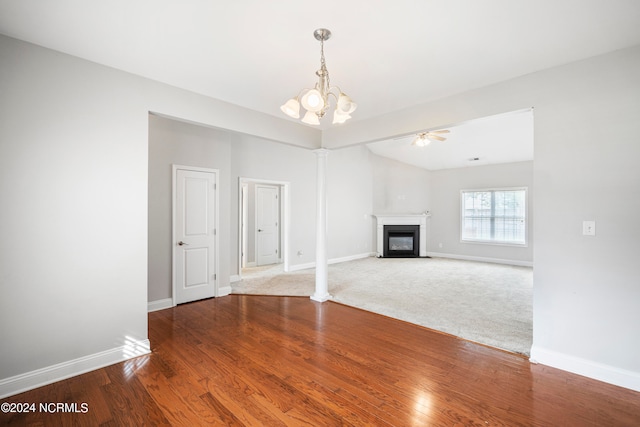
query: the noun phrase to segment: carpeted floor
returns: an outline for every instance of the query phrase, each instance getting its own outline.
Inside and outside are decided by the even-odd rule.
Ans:
[[[329,265],[329,291],[334,301],[442,331],[465,339],[529,356],[532,339],[532,268],[438,258],[370,258]],[[232,284],[232,293],[241,294],[308,296],[313,295],[315,284],[315,269],[283,273],[281,265],[274,265],[243,270],[243,280]]]

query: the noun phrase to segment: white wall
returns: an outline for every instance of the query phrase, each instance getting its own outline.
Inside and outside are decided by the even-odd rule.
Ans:
[[[8,378],[84,357],[111,351],[110,358],[122,358],[116,352],[129,341],[144,347],[147,336],[146,297],[146,262],[147,136],[146,111],[140,102],[126,102],[136,90],[136,81],[128,75],[0,36],[0,192],[2,203],[0,215],[0,286],[2,293],[0,300],[0,395],[10,391],[15,384],[18,389],[30,385],[24,382],[5,382]]]
[[[452,256],[473,259],[500,260],[527,265],[531,265],[533,261],[534,236],[532,232],[535,219],[533,215],[534,205],[533,168],[533,162],[518,162],[506,164],[478,166],[463,168],[433,171],[429,184],[432,201],[432,215],[430,220],[429,251],[434,256]],[[503,188],[506,187],[528,187],[528,243],[527,247],[467,243],[460,241],[460,191],[471,189]]]
[[[420,214],[432,209],[431,204],[431,172],[424,169],[413,166],[380,156],[371,153],[373,164],[373,214]]]
[[[372,173],[373,167],[367,147],[360,146],[331,151],[327,158],[326,184],[327,188],[327,222],[328,256],[329,260],[343,259],[354,256],[367,255],[375,251],[372,241]]]
[[[590,59],[543,71],[468,92],[368,121],[349,123],[339,129],[331,129],[323,132],[323,147],[347,145],[409,133],[417,129],[435,128],[476,118],[534,107],[534,220],[534,329],[532,357],[543,363],[635,389],[640,390],[640,311],[637,303],[640,299],[640,275],[637,268],[638,242],[640,238],[640,227],[635,226],[640,206],[640,171],[636,163],[640,155],[640,47],[636,46]],[[582,220],[596,220],[596,237],[581,236]]]
[[[147,248],[148,112],[153,111],[216,127],[245,132],[263,138],[309,148],[319,147],[320,131],[188,92],[6,37],[0,36],[0,198],[0,285],[2,292],[0,303],[0,397],[148,351],[147,330]]]

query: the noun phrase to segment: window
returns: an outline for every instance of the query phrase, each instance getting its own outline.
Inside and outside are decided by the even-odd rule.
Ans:
[[[508,188],[506,189],[465,190],[461,192],[461,241],[522,245],[526,245],[527,218],[526,214],[527,188]]]

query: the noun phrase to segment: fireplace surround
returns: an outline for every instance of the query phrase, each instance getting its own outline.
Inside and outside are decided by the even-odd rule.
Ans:
[[[377,238],[376,257],[427,257],[426,242],[427,242],[426,223],[428,216],[424,214],[417,215],[413,214],[400,215],[396,214],[374,214],[377,220]],[[389,240],[390,236],[392,245],[397,249],[389,251]]]

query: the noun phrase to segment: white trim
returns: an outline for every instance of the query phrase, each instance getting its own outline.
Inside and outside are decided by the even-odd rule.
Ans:
[[[337,258],[333,258],[328,261],[328,264],[333,264],[351,261],[359,259],[366,258],[372,256],[374,256],[374,254],[368,253],[360,253],[362,254],[358,254]]]
[[[118,363],[123,362],[150,353],[150,343],[148,339],[136,341],[129,338],[129,341],[122,346],[76,359],[0,380],[0,399],[17,394],[101,368]]]
[[[242,280],[242,268],[248,268],[255,267],[257,262],[246,262],[245,266],[242,265],[243,256],[242,255],[242,243],[240,240],[244,234],[242,228],[244,222],[243,215],[243,203],[242,186],[248,183],[263,184],[268,184],[280,187],[281,202],[280,206],[282,219],[281,220],[280,234],[281,242],[281,251],[279,261],[283,263],[283,271],[286,272],[292,271],[289,268],[289,239],[290,215],[291,211],[290,206],[290,191],[289,193],[290,182],[286,181],[282,181],[250,178],[248,177],[239,177],[238,196],[238,238],[239,242],[238,247],[238,275],[239,279],[235,281]]]
[[[310,262],[308,263],[291,265],[289,271],[291,272],[308,269],[315,268],[316,263],[315,262]]]
[[[531,349],[530,361],[533,363],[538,363],[542,364],[601,381],[640,392],[640,373],[626,370],[569,355],[538,347],[533,345]]]
[[[168,308],[174,307],[173,300],[172,298],[168,298],[164,299],[148,302],[148,312],[152,312],[162,310]]]
[[[233,283],[241,281],[242,279],[240,275],[231,275],[230,278],[230,283]]]
[[[215,256],[214,265],[215,269],[214,274],[218,275],[220,271],[219,265],[220,253],[219,234],[220,230],[219,215],[220,210],[219,195],[220,176],[219,169],[206,168],[191,166],[172,164],[172,196],[171,201],[172,207],[171,228],[171,237],[172,241],[171,250],[171,265],[175,270],[175,250],[177,243],[175,240],[176,229],[175,231],[177,181],[177,170],[184,170],[211,173],[215,176],[215,188],[214,197],[215,201],[214,214],[214,228],[216,232],[214,235],[214,250]],[[176,280],[175,273],[172,273],[172,305],[176,307],[176,289],[177,285]],[[220,278],[214,280],[214,297],[220,296],[218,287]]]
[[[529,247],[529,224],[530,220],[528,187],[524,186],[522,187],[494,187],[474,189],[464,189],[460,190],[460,231],[460,242],[485,245],[494,245],[520,247]],[[525,212],[524,243],[495,240],[488,240],[465,238],[463,237],[464,217],[464,194],[468,192],[499,192],[502,191],[524,191],[525,195]]]
[[[426,256],[442,258],[447,258],[463,260],[484,262],[528,267],[533,267],[533,262],[529,261],[515,260],[494,258],[470,256],[453,254],[442,253],[434,252],[428,252]]]
[[[333,264],[345,262],[375,256],[375,253],[363,253],[337,258],[335,258],[328,260],[328,264]],[[290,266],[290,272],[308,269],[315,268],[316,262],[308,262],[310,263],[300,264]]]
[[[248,248],[247,226],[248,218],[248,211],[247,207],[248,203],[248,184],[240,182],[240,204],[239,209],[240,215],[239,248],[238,258],[240,262],[238,271],[241,272],[243,268],[247,268],[247,263],[246,256]]]
[[[228,286],[223,286],[218,289],[218,293],[217,297],[222,297],[231,294],[232,290],[231,286],[230,285]]]
[[[283,186],[277,184],[255,183],[254,200],[254,258],[256,261],[256,265],[262,266],[258,264],[259,252],[260,252],[258,235],[259,231],[258,223],[260,219],[258,213],[260,210],[258,204],[259,194],[259,188],[275,189],[277,193],[278,208],[277,233],[278,238],[277,259],[276,263],[282,263],[282,253],[284,252],[283,233],[283,223],[282,219],[284,215],[283,208],[284,193]],[[264,264],[265,265],[269,265],[269,263]]]

